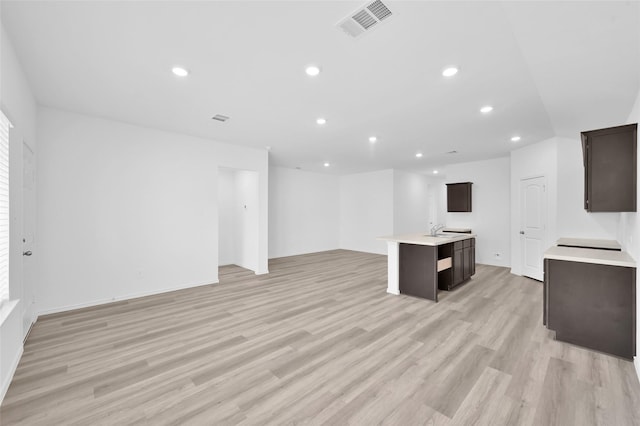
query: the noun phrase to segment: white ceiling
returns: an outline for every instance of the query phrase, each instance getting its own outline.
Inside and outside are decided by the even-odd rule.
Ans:
[[[1,1],[2,20],[38,100],[43,105],[226,142],[260,148],[271,146],[271,164],[334,173],[345,173],[392,168],[429,172],[448,163],[498,157],[517,147],[556,135],[577,138],[579,131],[624,124],[640,87],[640,11],[638,2],[532,2],[384,1],[394,15],[385,24],[356,40],[337,30],[334,24],[365,3],[340,1],[259,2],[151,1],[128,2],[102,1]],[[190,77],[178,79],[169,70],[178,63],[191,70]],[[321,64],[322,74],[312,79],[303,72],[309,63]],[[461,68],[457,76],[447,79],[440,72],[451,63]],[[491,103],[495,110],[487,116],[479,112],[480,106]],[[215,113],[232,117],[224,124],[210,119]],[[322,128],[314,122],[321,115],[328,121]],[[522,135],[521,143],[510,143],[510,136]],[[372,134],[380,139],[374,146],[367,141]],[[417,151],[425,153],[422,159],[414,158]],[[458,155],[444,154],[457,149]]]

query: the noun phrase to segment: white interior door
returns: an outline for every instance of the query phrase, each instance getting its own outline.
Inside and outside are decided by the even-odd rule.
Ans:
[[[36,195],[35,188],[35,156],[33,150],[28,144],[23,142],[23,207],[22,211],[23,217],[23,230],[22,234],[23,248],[23,298],[24,302],[23,327],[23,331],[26,336],[35,318],[35,301],[34,297],[35,291],[35,268],[33,256],[32,257],[35,238]]]
[[[543,279],[543,255],[546,245],[546,181],[544,176],[521,180],[520,188],[521,206],[521,210],[522,214],[520,232],[521,247],[523,271],[523,275],[542,281]]]

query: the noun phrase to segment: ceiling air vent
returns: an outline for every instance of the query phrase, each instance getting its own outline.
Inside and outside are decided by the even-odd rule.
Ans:
[[[218,114],[214,116],[213,115],[212,119],[215,120],[222,122],[224,122],[230,119],[230,117]]]
[[[368,31],[392,15],[392,13],[382,1],[376,0],[355,11],[335,25],[351,37],[356,38]]]

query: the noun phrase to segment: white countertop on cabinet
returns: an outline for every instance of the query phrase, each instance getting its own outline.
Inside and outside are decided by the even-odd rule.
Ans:
[[[544,254],[544,259],[551,259],[578,262],[598,264],[636,268],[636,263],[632,257],[626,252],[613,250],[554,246],[548,249]]]
[[[422,245],[435,246],[477,237],[476,234],[455,234],[453,233],[439,234],[435,237],[431,236],[428,232],[423,233],[419,233],[398,235],[379,237],[378,240],[401,243]]]
[[[587,239],[575,238],[559,238],[556,244],[559,246],[568,246],[582,248],[588,248],[601,249],[614,250],[621,251],[621,245],[615,240]]]

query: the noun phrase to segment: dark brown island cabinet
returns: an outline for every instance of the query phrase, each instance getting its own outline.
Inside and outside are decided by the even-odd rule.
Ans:
[[[450,290],[468,280],[475,274],[475,238],[468,238],[464,240],[441,244],[436,246],[415,244],[399,243],[399,289],[400,293],[436,301],[438,289],[443,290]]]
[[[475,274],[475,238],[471,238],[439,246],[438,247],[438,256],[440,259],[450,257],[452,258],[452,264],[450,269],[446,269],[438,272],[438,288],[442,290],[450,290],[462,283],[468,280],[471,276]]]
[[[621,266],[552,259],[546,258],[544,262],[544,286],[543,323],[556,333],[556,339],[632,360],[636,351],[636,297],[635,293],[636,279],[636,268]]]
[[[622,126],[583,132],[581,133],[585,174],[584,197],[584,208],[589,212],[637,212],[636,188],[637,184],[636,176],[637,172],[637,124],[631,124]]]
[[[472,182],[462,182],[460,183],[450,183],[446,184],[447,188],[447,212],[472,212]]]

